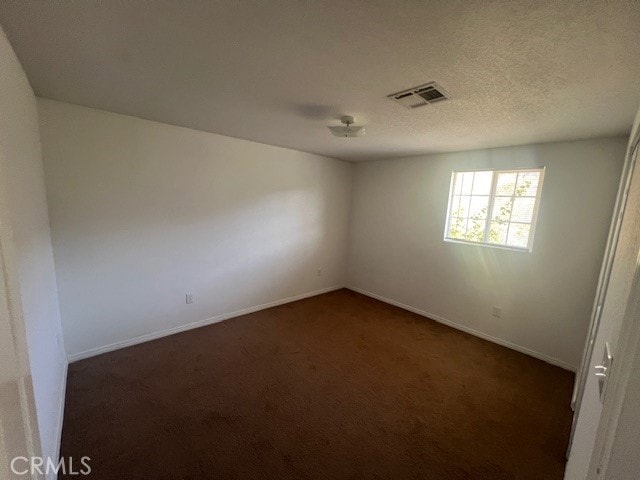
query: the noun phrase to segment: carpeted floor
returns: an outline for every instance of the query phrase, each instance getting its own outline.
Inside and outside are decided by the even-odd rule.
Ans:
[[[91,456],[91,479],[153,480],[206,479],[458,479],[562,479],[571,417],[569,405],[574,374],[348,290],[340,290],[77,362],[70,366],[62,444],[63,456]]]

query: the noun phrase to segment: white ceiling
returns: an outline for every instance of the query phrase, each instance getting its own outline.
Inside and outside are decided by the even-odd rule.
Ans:
[[[570,0],[310,1],[239,0],[219,1],[26,1],[0,1],[0,19],[38,95],[50,98],[177,125],[350,160],[361,160],[622,134],[628,132],[640,99],[640,4],[637,0],[601,1]],[[387,94],[435,80],[454,97],[450,101],[409,111],[386,98]],[[324,125],[339,124],[341,114],[352,114],[368,129],[365,137],[346,139],[333,137]]]

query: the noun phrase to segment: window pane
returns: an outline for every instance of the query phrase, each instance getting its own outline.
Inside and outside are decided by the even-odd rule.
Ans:
[[[489,195],[491,190],[493,176],[493,172],[489,171],[483,172],[475,172],[473,188],[473,195]]]
[[[456,239],[464,239],[466,231],[466,219],[462,218],[456,218],[451,219],[449,228],[448,237]]]
[[[538,183],[539,185],[540,172],[519,172],[518,177],[516,192],[516,196],[530,196],[535,197],[537,193]]]
[[[506,243],[507,229],[507,224],[503,223],[491,222],[488,241],[490,243],[496,244],[500,244],[504,245]]]
[[[469,218],[467,225],[467,229],[465,238],[469,241],[480,242],[484,242],[484,233],[486,222],[487,221],[483,219],[479,219]]]
[[[530,170],[454,172],[450,195],[451,201],[447,214],[448,218],[445,236],[447,238],[494,245],[519,248],[527,248],[536,220],[534,216],[539,198],[539,190],[542,185],[542,169],[530,169]]]
[[[489,196],[472,196],[471,199],[469,211],[469,217],[476,219],[483,219],[487,217],[487,211],[489,200]]]
[[[464,195],[470,195],[472,191],[473,179],[474,173],[472,172],[465,172],[460,174],[459,174],[462,178],[462,182],[461,193]]]
[[[460,197],[460,204],[457,210],[456,216],[464,217],[468,217],[469,216],[468,211],[469,213],[469,205],[471,197],[469,196],[464,196],[464,195]]]
[[[454,195],[452,199],[451,208],[450,212],[451,216],[460,216],[459,210],[460,204],[460,196],[458,195]]]
[[[511,223],[509,230],[507,244],[510,246],[514,246],[526,248],[528,246],[528,242],[530,229],[530,224],[517,224]]]
[[[459,195],[461,194],[462,186],[462,181],[463,177],[461,173],[454,173],[454,194]]]
[[[492,220],[497,221],[505,222],[509,221],[511,215],[513,198],[509,197],[496,197],[494,203],[492,215]]]
[[[523,222],[530,223],[532,220],[535,201],[535,197],[524,197],[522,198],[515,198],[513,202],[513,210],[511,220],[517,222]]]
[[[517,173],[513,172],[514,173],[499,173],[498,176],[496,188],[496,195],[508,195],[510,196],[514,194],[515,187],[517,178]]]

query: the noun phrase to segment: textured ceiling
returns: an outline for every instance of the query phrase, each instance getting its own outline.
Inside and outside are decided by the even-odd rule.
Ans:
[[[38,95],[148,119],[349,160],[370,159],[621,134],[629,130],[640,99],[640,1],[601,1],[558,0],[322,1],[231,0],[227,1],[5,1],[0,2],[0,19]],[[433,80],[437,81],[453,96],[452,100],[410,111],[387,99],[385,95]],[[368,129],[365,137],[347,139],[333,137],[324,125],[337,124],[341,114],[352,114]]]

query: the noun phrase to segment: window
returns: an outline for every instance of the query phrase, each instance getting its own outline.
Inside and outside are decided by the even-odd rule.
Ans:
[[[484,171],[452,172],[445,240],[476,243],[525,250],[531,250],[544,173],[544,168],[531,169]]]

